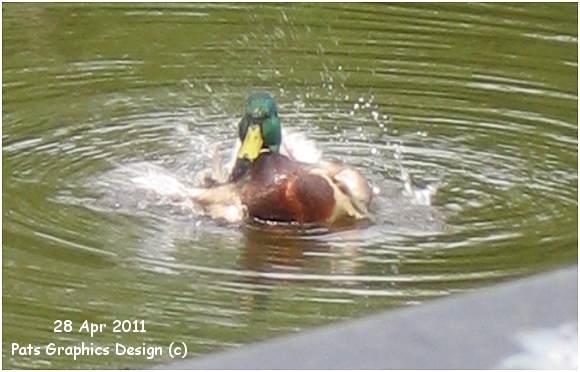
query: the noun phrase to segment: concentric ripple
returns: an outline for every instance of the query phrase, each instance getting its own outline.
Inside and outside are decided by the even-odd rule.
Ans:
[[[84,334],[53,334],[53,320],[110,322],[115,319],[145,319],[147,334],[127,335],[105,333],[90,340],[101,344],[112,343],[166,345],[177,339],[187,342],[191,356],[396,306],[407,306],[577,261],[577,6],[573,4],[528,5],[484,4],[319,4],[247,6],[243,4],[71,4],[8,4],[3,7],[3,241],[3,355],[5,368],[116,368],[142,366],[151,361],[119,357],[31,357],[10,355],[9,342],[44,344],[55,341],[64,346],[88,341]],[[346,230],[249,224],[244,226],[223,225],[196,213],[184,192],[199,171],[210,166],[215,149],[225,154],[233,142],[245,95],[260,88],[276,95],[283,127],[317,141],[325,156],[357,166],[375,190],[371,222]]]

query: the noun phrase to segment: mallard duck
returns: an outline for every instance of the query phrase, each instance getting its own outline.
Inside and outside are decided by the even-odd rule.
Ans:
[[[244,115],[238,125],[238,136],[241,143],[232,169],[225,178],[222,174],[211,182],[209,187],[195,188],[190,193],[192,200],[213,218],[236,222],[249,218],[265,221],[308,223],[332,225],[340,221],[368,219],[369,215],[368,207],[371,199],[371,192],[368,184],[359,172],[348,165],[320,160],[310,163],[296,160],[282,144],[282,130],[275,100],[268,92],[257,92],[247,98]]]

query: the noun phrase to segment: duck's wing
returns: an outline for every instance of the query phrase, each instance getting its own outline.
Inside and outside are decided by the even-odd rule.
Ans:
[[[226,184],[205,188],[189,188],[188,195],[192,201],[214,220],[222,220],[231,223],[241,222],[245,219],[247,212],[246,208],[242,205],[240,195],[238,189],[238,185],[233,183],[226,183]]]
[[[324,174],[334,181],[333,182],[343,193],[349,197],[356,208],[364,214],[368,214],[368,210],[372,197],[372,191],[369,184],[359,171],[355,168],[346,164],[322,160],[320,162],[312,166],[311,171],[320,174]]]

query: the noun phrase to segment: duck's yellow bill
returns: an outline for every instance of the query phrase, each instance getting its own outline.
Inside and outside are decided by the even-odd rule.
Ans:
[[[259,155],[261,149],[263,145],[263,141],[259,125],[249,125],[248,129],[238,154],[238,159],[247,159],[251,161],[255,160]]]

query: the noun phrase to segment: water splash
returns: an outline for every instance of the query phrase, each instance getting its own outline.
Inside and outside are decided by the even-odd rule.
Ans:
[[[394,158],[396,159],[397,166],[399,170],[399,176],[404,188],[403,195],[409,198],[414,205],[431,206],[433,198],[438,190],[438,185],[428,184],[421,186],[416,184],[408,170],[403,165],[402,158],[403,160],[403,151],[402,146],[396,145],[395,148]]]
[[[96,204],[116,210],[130,213],[147,210],[152,211],[156,208],[168,208],[171,213],[188,215],[195,212],[196,208],[188,196],[192,189],[192,185],[172,171],[150,162],[137,162],[123,165],[96,177],[96,179],[89,182],[101,195]]]
[[[137,214],[148,212],[153,216],[167,213],[199,220],[204,214],[201,208],[195,205],[190,198],[197,190],[211,182],[225,182],[233,166],[239,143],[239,139],[232,144],[223,141],[210,144],[211,139],[201,134],[202,138],[190,141],[202,145],[196,155],[199,163],[194,174],[190,172],[191,167],[183,167],[186,161],[178,158],[176,166],[171,167],[150,162],[137,162],[121,165],[89,181],[88,186],[96,189],[102,195],[95,203],[99,209],[103,208]],[[404,229],[423,229],[431,231],[441,225],[439,219],[433,220],[433,210],[420,208],[432,206],[432,200],[438,187],[430,184],[421,187],[415,183],[408,169],[402,165],[403,147],[395,144],[393,156],[399,172],[398,179],[398,191],[394,190],[397,183],[377,177],[372,168],[362,170],[365,174],[371,172],[368,181],[370,185],[373,201],[371,206],[375,223],[399,226]],[[302,131],[290,128],[284,128],[283,136],[285,140],[282,152],[296,160],[308,163],[318,163],[324,158],[323,151],[315,140],[309,137]],[[348,146],[358,152],[357,147],[371,145],[363,141],[370,141],[369,134],[361,132],[365,138]],[[378,150],[372,146],[370,153],[378,157]],[[349,137],[348,131],[344,136]],[[190,152],[185,153],[190,156]]]

